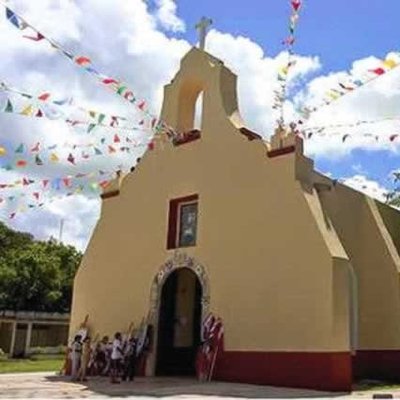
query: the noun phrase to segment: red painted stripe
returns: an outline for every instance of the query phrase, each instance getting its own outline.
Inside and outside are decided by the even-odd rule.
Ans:
[[[352,381],[352,375],[351,354],[346,352],[330,353],[272,352],[257,352],[225,351],[218,356],[215,374],[216,379],[225,381],[276,386],[306,388],[333,391],[351,391]]]

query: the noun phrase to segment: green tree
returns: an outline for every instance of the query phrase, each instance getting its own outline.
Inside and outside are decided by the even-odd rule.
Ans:
[[[30,234],[15,232],[0,223],[0,309],[35,311],[68,312],[70,308],[72,293],[73,278],[82,256],[74,247],[61,244],[51,241],[36,241]]]

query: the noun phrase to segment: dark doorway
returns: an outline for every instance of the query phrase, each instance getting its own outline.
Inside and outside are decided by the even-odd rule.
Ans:
[[[159,315],[158,338],[157,358],[156,375],[194,375],[196,354],[200,342],[201,316],[201,307],[202,287],[196,275],[190,269],[182,268],[171,273],[165,282],[162,289]]]

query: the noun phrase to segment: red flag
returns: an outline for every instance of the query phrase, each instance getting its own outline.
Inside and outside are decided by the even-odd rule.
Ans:
[[[98,184],[104,189],[109,185],[109,181],[103,181]]]
[[[120,143],[121,140],[120,139],[118,135],[116,133],[114,136],[114,143]]]
[[[23,186],[25,186],[29,185],[29,180],[25,178],[24,177],[22,182]]]
[[[70,153],[67,159],[67,161],[74,165],[75,165],[75,160],[72,154]]]
[[[66,187],[70,187],[71,179],[69,178],[63,178],[63,182]]]
[[[43,117],[43,113],[42,112],[39,108],[36,114],[36,117]]]
[[[84,56],[79,56],[81,57],[76,58],[75,61],[78,65],[82,66],[86,64],[90,64],[91,62],[91,60],[89,58]]]
[[[47,184],[48,186],[49,180],[47,179],[43,179],[45,180],[42,180],[43,187],[46,188]]]
[[[139,103],[138,108],[143,111],[146,103],[144,102],[146,101],[143,101]]]
[[[368,71],[375,73],[377,75],[381,75],[385,74],[386,71],[382,68],[375,68],[377,69],[370,70]]]
[[[40,148],[40,144],[38,141],[35,146],[31,148],[31,152],[38,152]]]
[[[36,199],[37,200],[39,200],[39,192],[34,192],[33,195]]]
[[[154,150],[155,146],[154,142],[153,141],[148,144],[148,148],[150,151]]]
[[[37,36],[33,36],[23,35],[23,37],[34,41],[39,41],[43,39],[44,39],[44,37],[41,33],[37,32],[36,35]]]
[[[103,79],[102,82],[107,85],[109,84],[113,84],[113,83],[117,84],[120,83],[116,80],[112,78],[105,78],[107,79]]]
[[[17,166],[20,167],[24,167],[28,164],[27,163],[25,160],[18,160],[16,163]]]
[[[110,153],[115,153],[116,151],[116,150],[113,146],[109,145],[108,148],[109,153],[112,154]]]
[[[294,10],[297,11],[300,9],[301,5],[301,0],[292,0],[291,3]]]
[[[44,101],[48,100],[49,96],[50,98],[50,93],[44,93],[38,97],[39,100]]]

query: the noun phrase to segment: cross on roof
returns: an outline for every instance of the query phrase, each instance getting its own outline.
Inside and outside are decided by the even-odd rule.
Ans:
[[[206,49],[205,48],[205,42],[207,34],[207,29],[211,26],[213,22],[211,19],[205,17],[201,17],[203,18],[197,23],[195,27],[197,30],[199,34],[199,44],[200,42],[199,48],[202,50]]]

